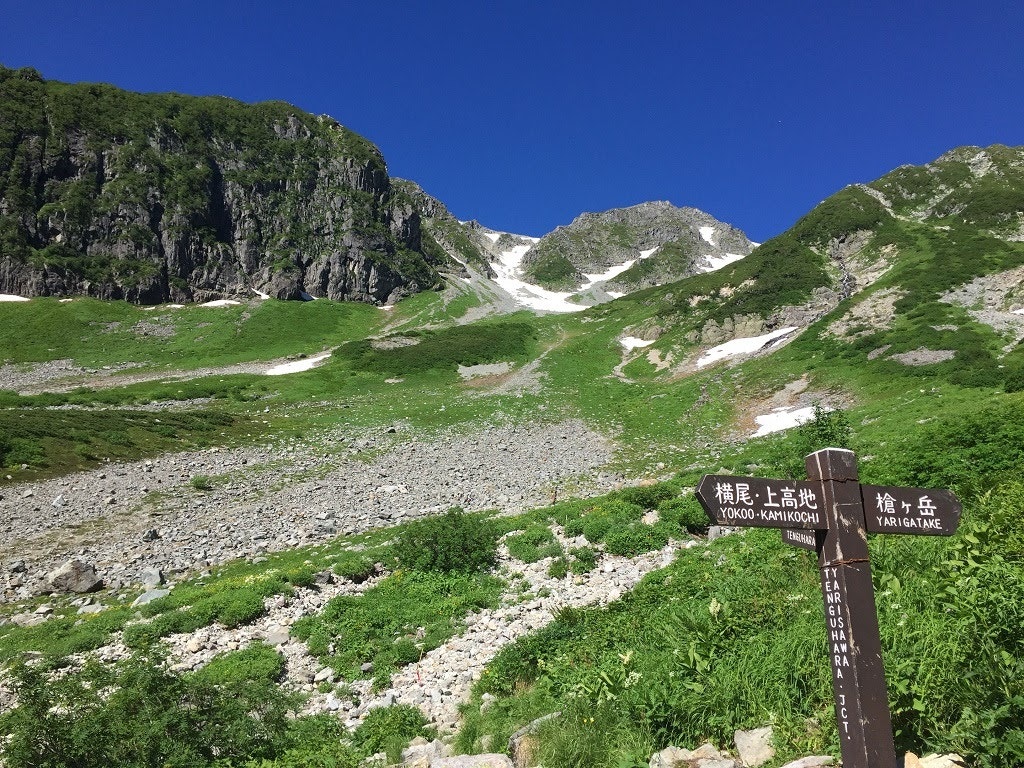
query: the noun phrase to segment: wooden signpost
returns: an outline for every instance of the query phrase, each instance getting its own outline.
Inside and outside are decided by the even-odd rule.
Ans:
[[[784,542],[818,552],[837,720],[844,768],[895,768],[897,764],[881,651],[881,644],[867,548],[867,532],[948,535],[955,533],[962,509],[954,494],[945,490],[883,487],[859,484],[855,454],[849,450],[830,448],[810,454],[806,459],[808,481],[790,481],[705,474],[695,495],[713,522],[720,525],[781,528]]]

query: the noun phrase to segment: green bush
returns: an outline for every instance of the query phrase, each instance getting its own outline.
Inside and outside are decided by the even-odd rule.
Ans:
[[[446,573],[462,572],[467,573],[489,570],[496,562],[498,532],[495,526],[480,514],[466,514],[462,509],[454,507],[443,515],[409,524],[402,530],[393,546],[393,554],[400,568],[418,571],[432,571]]]
[[[510,535],[505,541],[511,556],[525,563],[533,563],[546,557],[554,557],[561,554],[561,548],[549,527],[539,523],[530,526],[522,533]]]
[[[204,491],[212,491],[214,486],[211,478],[205,475],[195,475],[190,480],[190,484],[195,490]]]
[[[174,609],[175,602],[183,597],[173,594],[144,606],[143,612],[150,615],[157,614],[150,622],[130,625],[124,629],[124,643],[132,648],[144,648],[160,638],[171,634],[194,631],[217,621],[229,629],[251,622],[265,612],[263,597],[278,591],[274,586],[287,586],[284,581],[268,580],[259,586],[248,586],[225,589],[198,597],[193,604]]]
[[[658,507],[659,519],[676,525],[681,529],[698,534],[706,533],[710,525],[710,521],[707,514],[699,504],[694,496],[692,494],[685,496],[671,499],[661,502]]]
[[[338,576],[348,581],[358,584],[363,583],[377,572],[375,560],[369,557],[361,555],[344,559],[334,565],[333,570]]]
[[[392,654],[394,661],[399,665],[405,665],[418,662],[422,658],[423,652],[410,638],[405,637],[397,639],[393,645]]]
[[[569,573],[569,566],[564,557],[558,557],[553,559],[548,569],[548,575],[553,578],[560,579],[564,578]]]
[[[218,655],[196,673],[197,677],[214,684],[229,684],[241,681],[263,681],[268,683],[278,681],[284,673],[286,663],[284,657],[273,648],[263,643],[258,642],[244,649]]]
[[[596,566],[597,556],[596,551],[589,547],[579,547],[571,549],[570,554],[573,558],[570,568],[574,574],[583,574],[589,572]]]
[[[457,632],[463,618],[471,610],[494,606],[501,592],[503,582],[487,574],[474,574],[397,571],[360,595],[341,595],[329,601],[320,614],[304,617],[292,626],[293,635],[308,644],[309,650],[349,680],[360,677],[362,664],[373,662],[376,680],[385,685],[396,666],[418,661],[422,653],[436,648]]]
[[[608,532],[604,541],[606,551],[611,554],[631,557],[663,547],[668,543],[669,537],[663,529],[638,523],[633,523],[625,527],[615,529]]]
[[[676,490],[667,483],[656,483],[651,485],[631,487],[622,490],[619,495],[622,500],[648,510],[656,509],[661,502],[671,499],[677,494]]]
[[[583,534],[585,521],[584,517],[575,517],[563,523],[563,531],[566,537],[574,538]]]
[[[611,499],[603,501],[583,517],[582,533],[590,543],[598,543],[604,540],[607,534],[614,528],[627,526],[642,519],[644,511],[641,506],[619,499]]]
[[[587,515],[582,526],[582,532],[587,541],[594,543],[598,543],[604,540],[606,536],[614,524],[614,518],[609,515],[599,514]]]
[[[388,752],[390,762],[399,762],[401,749],[407,745],[409,741],[419,736],[427,736],[432,735],[426,719],[418,708],[408,705],[392,705],[392,706],[373,709],[353,733],[352,742],[366,754]]]
[[[110,667],[91,660],[80,670],[52,678],[42,669],[17,664],[10,672],[20,705],[0,716],[0,730],[10,736],[0,747],[7,768],[85,768],[177,766],[183,767],[235,764],[241,760],[271,758],[285,747],[292,701],[277,685],[242,679],[229,686],[217,685],[200,676],[179,676],[147,658],[136,656]]]

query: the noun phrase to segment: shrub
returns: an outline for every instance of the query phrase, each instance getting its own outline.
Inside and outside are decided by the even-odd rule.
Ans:
[[[146,657],[136,656],[110,667],[90,660],[83,669],[53,679],[43,670],[20,664],[11,671],[20,706],[0,716],[0,729],[10,737],[3,747],[3,759],[8,768],[55,768],[72,765],[82,768],[104,768],[117,765],[126,768],[149,768],[156,765],[193,766],[236,764],[241,760],[271,757],[284,746],[291,700],[276,685],[244,679],[229,686],[219,686],[200,676],[179,676]]]
[[[615,499],[602,502],[585,516],[583,520],[582,533],[590,543],[598,543],[604,540],[609,531],[614,528],[626,526],[640,520],[644,511],[642,507],[622,500]]]
[[[599,514],[588,516],[584,521],[582,528],[583,534],[588,541],[592,543],[597,543],[602,542],[614,523],[611,516]]]
[[[400,665],[405,665],[418,662],[422,657],[423,651],[410,638],[404,637],[398,639],[393,645],[393,656],[396,663]]]
[[[292,631],[297,638],[306,642],[310,651],[345,677],[351,679],[361,676],[360,666],[372,660],[378,685],[387,685],[394,667],[419,660],[421,651],[429,651],[439,646],[455,633],[462,619],[469,611],[495,605],[504,585],[500,580],[487,574],[408,572],[399,570],[359,595],[339,595],[328,602],[321,613],[304,617],[293,624]],[[415,643],[409,638],[415,634],[418,639]]]
[[[399,762],[401,749],[411,740],[417,737],[430,735],[427,727],[428,723],[418,708],[408,705],[392,705],[392,706],[373,709],[353,733],[352,738],[353,743],[367,754],[388,752],[390,762]],[[396,746],[399,760],[395,759]]]
[[[591,547],[576,547],[569,553],[574,557],[570,567],[573,573],[580,574],[587,573],[596,566],[597,556],[596,552]]]
[[[217,684],[228,684],[244,680],[272,682],[279,680],[285,670],[285,658],[273,648],[259,641],[244,649],[218,655],[194,674],[206,681]]]
[[[576,517],[564,523],[563,530],[566,537],[576,537],[583,534],[584,530],[584,517]]]
[[[402,530],[393,547],[393,553],[399,567],[415,571],[460,572],[469,573],[487,570],[495,565],[498,535],[496,527],[482,516],[466,514],[462,509],[456,507],[449,510],[444,515],[412,523]]]
[[[358,584],[362,583],[375,574],[377,570],[375,561],[372,558],[364,556],[358,556],[358,557],[345,559],[337,563],[333,569],[338,576],[348,581]]]
[[[661,502],[658,507],[659,516],[661,521],[672,523],[691,533],[705,533],[711,524],[706,512],[700,506],[693,494],[682,497],[674,498]]]
[[[634,523],[624,527],[609,531],[605,538],[605,550],[611,554],[632,557],[665,546],[670,538],[662,529],[638,523]]]
[[[657,483],[652,485],[631,487],[621,491],[620,498],[629,503],[634,504],[645,509],[656,509],[661,502],[671,499],[677,494],[674,488],[667,483]]]
[[[525,563],[533,563],[546,557],[553,557],[561,554],[561,548],[548,526],[538,523],[530,526],[521,533],[512,535],[507,538],[506,543],[511,556]]]
[[[569,567],[566,561],[563,557],[558,557],[553,559],[548,569],[548,575],[553,578],[560,579],[565,577],[569,571]]]
[[[142,648],[151,644],[161,637],[176,633],[193,631],[217,621],[230,629],[250,622],[264,613],[263,595],[275,592],[264,584],[263,590],[253,586],[229,589],[200,597],[191,605],[173,610],[173,594],[145,606],[144,613],[157,614],[150,622],[135,624],[127,627],[124,632],[124,643],[132,648]],[[268,583],[283,585],[283,581]]]

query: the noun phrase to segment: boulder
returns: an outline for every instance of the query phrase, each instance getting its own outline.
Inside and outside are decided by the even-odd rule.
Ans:
[[[950,754],[940,755],[934,754],[918,757],[914,752],[906,752],[904,759],[904,768],[961,768],[964,764],[964,758],[957,754]]]
[[[771,727],[764,727],[747,731],[739,730],[735,732],[734,737],[735,744],[742,764],[748,768],[756,768],[766,763],[774,757],[775,751],[771,745],[773,734]]]
[[[167,589],[150,589],[137,597],[132,603],[130,607],[137,607],[166,596],[171,592]]]
[[[721,753],[710,744],[705,743],[695,750],[670,746],[651,756],[649,763],[650,768],[736,768],[737,762]]]
[[[146,587],[155,588],[163,585],[165,580],[164,575],[158,567],[154,566],[149,566],[142,570],[139,577],[140,582]]]
[[[438,739],[429,742],[421,736],[412,741],[408,747],[402,751],[402,768],[431,768],[437,761],[450,755],[450,748]]]
[[[52,589],[57,592],[73,593],[86,593],[98,590],[103,587],[103,582],[97,575],[92,565],[78,559],[73,559],[66,562],[61,566],[47,575],[47,582]]]

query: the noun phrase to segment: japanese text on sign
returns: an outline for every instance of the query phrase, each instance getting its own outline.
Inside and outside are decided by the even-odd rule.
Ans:
[[[705,476],[698,490],[698,498],[716,521],[723,525],[756,526],[781,528],[788,527],[811,529],[824,527],[824,515],[821,508],[820,489],[807,482],[771,480],[725,476]]]

